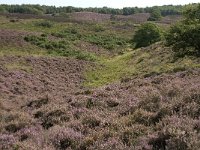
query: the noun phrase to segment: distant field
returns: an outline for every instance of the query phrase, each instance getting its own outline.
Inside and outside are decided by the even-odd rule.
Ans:
[[[123,15],[115,15],[113,16],[109,14],[104,14],[89,12],[77,12],[75,13],[67,13],[65,17],[59,16],[45,15],[41,15],[23,14],[19,14],[15,13],[11,14],[0,14],[0,15],[5,16],[10,18],[27,19],[34,19],[32,18],[39,19],[46,19],[54,21],[63,22],[75,21],[79,22],[84,21],[90,21],[101,22],[114,20],[121,21],[131,21],[135,23],[141,23],[146,22],[150,15],[149,13],[140,13],[132,15],[125,16]],[[161,23],[165,23],[167,24],[171,23],[180,19],[182,17],[180,15],[176,15],[172,16],[167,16],[162,18]]]

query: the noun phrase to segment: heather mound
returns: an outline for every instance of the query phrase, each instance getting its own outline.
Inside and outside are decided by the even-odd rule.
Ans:
[[[83,80],[82,72],[83,72],[85,67],[89,65],[89,62],[79,60],[63,58],[58,58],[36,57],[22,57],[10,56],[0,57],[0,76],[1,84],[0,82],[1,98],[3,100],[10,100],[9,103],[18,106],[18,103],[24,103],[28,100],[36,99],[39,97],[46,97],[50,96],[56,97],[59,99],[63,99],[67,93],[72,93],[79,87],[80,87]]]
[[[183,149],[195,149],[199,147],[199,107],[200,85],[199,70],[193,70],[176,73],[173,73],[169,75],[165,74],[159,76],[142,79],[134,79],[124,80],[119,83],[113,84],[93,90],[85,90],[77,87],[76,92],[72,93],[65,91],[65,97],[61,97],[62,90],[61,88],[57,96],[54,90],[52,92],[49,84],[49,91],[45,91],[48,96],[39,97],[35,95],[33,99],[24,96],[23,102],[18,99],[18,109],[9,110],[9,106],[4,103],[2,104],[1,115],[4,119],[1,120],[1,134],[0,136],[1,148],[6,149],[10,149],[14,147],[25,149],[29,148],[50,149],[65,149],[69,148],[74,149],[128,149],[173,149],[179,147]],[[10,92],[3,92],[8,96]],[[54,80],[51,79],[53,85]]]

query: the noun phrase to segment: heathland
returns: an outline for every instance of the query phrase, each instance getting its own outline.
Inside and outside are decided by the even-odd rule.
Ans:
[[[0,150],[71,150],[181,150],[200,150],[200,29],[200,4],[194,4],[185,6],[167,6],[147,8],[126,8],[122,9],[100,8],[91,8],[85,9],[69,7],[53,7],[34,5],[0,5]]]

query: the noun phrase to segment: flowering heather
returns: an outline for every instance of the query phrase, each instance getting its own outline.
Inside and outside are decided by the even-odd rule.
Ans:
[[[25,72],[6,71],[4,68],[0,69],[0,81],[7,80],[7,83],[0,82],[0,92],[4,91],[0,104],[0,149],[6,149],[10,150],[14,148],[36,150],[34,149],[55,150],[63,150],[67,149],[78,150],[102,150],[106,149],[111,150],[143,150],[174,150],[178,149],[187,150],[198,150],[200,147],[199,139],[200,135],[200,70],[186,71],[143,78],[138,78],[125,80],[102,87],[93,89],[87,89],[80,86],[82,79],[79,72],[87,63],[73,61],[69,63],[70,60],[64,59],[27,58],[27,62],[35,69],[32,75]],[[22,58],[13,58],[17,60]],[[71,66],[72,70],[68,70]]]
[[[69,148],[76,149],[79,147],[81,140],[83,137],[81,133],[77,132],[70,128],[67,128],[56,126],[51,129],[50,130],[48,135],[50,143],[51,144],[55,146],[55,148],[60,149],[65,149]]]
[[[0,149],[5,150],[9,150],[13,148],[14,148],[15,145],[17,141],[13,135],[4,134],[0,134]]]

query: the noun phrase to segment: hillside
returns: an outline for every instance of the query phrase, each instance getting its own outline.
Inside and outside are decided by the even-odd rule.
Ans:
[[[62,16],[23,14],[13,13],[0,15],[0,150],[41,150],[63,150],[67,149],[78,150],[116,150],[179,150],[198,150],[200,146],[200,58],[194,56],[176,57],[172,47],[166,45],[163,39],[146,47],[134,49],[132,42],[133,36],[143,23],[147,22],[149,13],[138,13],[126,16],[120,15],[102,14],[94,12],[75,12]],[[160,21],[153,22],[164,32],[168,30],[170,26],[183,17],[177,15],[163,17]]]

